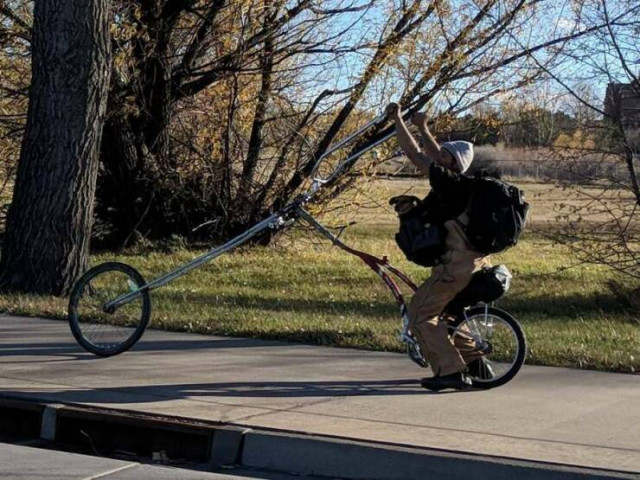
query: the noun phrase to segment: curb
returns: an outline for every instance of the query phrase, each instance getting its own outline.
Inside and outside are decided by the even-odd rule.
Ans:
[[[0,434],[22,439],[41,439],[90,449],[97,453],[123,450],[152,458],[159,453],[167,458],[209,464],[212,470],[231,465],[281,472],[358,480],[422,480],[426,478],[449,479],[466,478],[500,480],[530,480],[544,478],[567,480],[640,479],[640,474],[585,468],[421,448],[412,448],[386,444],[263,429],[253,429],[241,425],[225,424],[119,410],[64,404],[55,404],[12,397],[0,397]]]

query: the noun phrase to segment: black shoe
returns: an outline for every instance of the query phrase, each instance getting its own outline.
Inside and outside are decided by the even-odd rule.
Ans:
[[[483,358],[479,358],[467,364],[467,372],[469,376],[477,378],[481,380],[490,380],[494,378],[495,374],[492,368],[488,362]]]
[[[435,391],[439,391],[445,389],[451,389],[462,390],[471,387],[472,383],[470,378],[463,372],[456,372],[456,373],[444,376],[429,377],[421,380],[421,384],[423,388]]]

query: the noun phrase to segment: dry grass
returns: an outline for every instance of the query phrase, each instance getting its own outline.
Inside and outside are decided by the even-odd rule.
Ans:
[[[360,260],[337,249],[306,231],[291,232],[272,247],[244,249],[220,258],[213,263],[154,292],[152,327],[175,330],[248,337],[282,339],[315,344],[396,351],[402,348],[396,338],[400,323],[396,306],[384,285]],[[498,305],[513,313],[523,323],[531,348],[528,363],[629,372],[640,371],[640,318],[609,286],[615,275],[603,266],[576,265],[569,251],[529,232],[517,247],[492,259],[507,264],[515,275],[512,290]],[[423,196],[426,182],[414,180],[377,182],[371,191],[352,197],[371,208],[360,209],[356,217],[360,224],[347,230],[344,237],[349,244],[379,256],[386,255],[417,281],[427,278],[429,271],[405,261],[392,240],[397,221],[385,202],[389,196],[407,191]],[[94,264],[109,260],[123,261],[137,267],[148,280],[195,257],[200,251],[179,250],[173,253],[131,253],[123,255],[100,255],[93,258]],[[66,300],[48,297],[0,295],[0,309],[6,312],[66,318]],[[541,196],[530,195],[534,208],[534,222],[549,222],[552,216],[547,210],[553,198],[562,198],[553,186],[528,184],[524,188]],[[325,215],[324,222],[335,225],[351,218],[349,213]],[[378,199],[381,206],[374,207],[372,202]]]

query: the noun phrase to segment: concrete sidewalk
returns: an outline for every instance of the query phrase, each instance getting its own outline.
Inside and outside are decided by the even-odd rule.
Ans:
[[[56,403],[85,405],[217,422],[257,429],[266,429],[371,442],[386,446],[425,448],[618,471],[640,473],[640,376],[527,366],[508,386],[489,391],[432,394],[420,388],[417,380],[426,374],[402,355],[229,338],[149,331],[131,352],[104,360],[84,352],[76,345],[65,322],[0,316],[0,391],[6,396]],[[252,437],[244,442],[261,442],[260,437]]]

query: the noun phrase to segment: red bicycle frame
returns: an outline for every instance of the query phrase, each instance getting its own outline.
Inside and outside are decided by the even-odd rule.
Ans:
[[[411,345],[415,345],[415,340],[409,333],[409,321],[406,304],[402,293],[398,285],[394,279],[390,274],[395,276],[415,292],[418,288],[413,281],[405,274],[395,267],[390,264],[387,257],[380,258],[353,248],[345,244],[335,235],[311,216],[307,211],[300,207],[297,211],[298,216],[308,222],[317,231],[341,249],[359,258],[379,276],[382,278],[396,300],[403,320],[403,327],[400,340]]]

